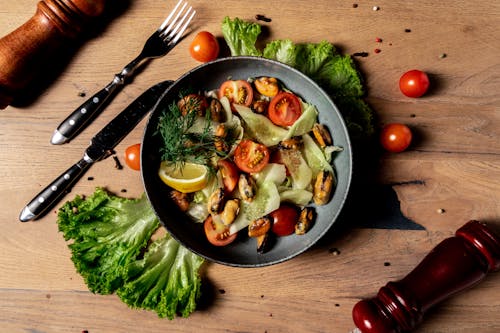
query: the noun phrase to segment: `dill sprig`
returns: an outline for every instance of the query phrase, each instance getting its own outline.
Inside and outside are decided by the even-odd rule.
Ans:
[[[183,113],[178,104],[174,102],[168,106],[159,119],[157,131],[161,136],[163,140],[163,144],[160,150],[162,161],[166,161],[180,167],[187,162],[207,165],[210,166],[210,160],[216,155],[222,156],[226,154],[216,149],[216,140],[224,140],[225,144],[231,146],[235,140],[232,129],[228,129],[226,137],[218,137],[212,132],[210,112],[207,110],[205,116],[205,126],[199,133],[190,131],[198,117],[197,112],[192,111],[197,108],[197,104],[192,103],[188,103],[184,107],[184,112],[187,108],[187,112]]]

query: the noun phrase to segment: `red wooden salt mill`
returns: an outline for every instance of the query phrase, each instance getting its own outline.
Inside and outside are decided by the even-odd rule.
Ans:
[[[104,10],[105,0],[43,0],[38,3],[34,16],[12,32],[0,39],[0,110],[12,103],[13,99],[25,93],[24,89],[50,64],[56,60],[63,49],[78,37],[88,28],[95,18],[102,14]]]
[[[359,330],[364,333],[394,333],[407,332],[413,329],[421,322],[426,311],[433,306],[454,294],[463,290],[479,282],[490,272],[500,270],[500,237],[484,224],[473,220],[458,229],[454,237],[446,239],[437,245],[422,261],[416,268],[400,281],[390,282],[380,289],[376,297],[358,302],[353,309],[353,320]]]

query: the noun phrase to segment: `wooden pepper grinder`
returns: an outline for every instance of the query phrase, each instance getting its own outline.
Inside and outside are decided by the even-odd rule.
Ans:
[[[390,282],[380,289],[376,297],[358,302],[353,309],[353,321],[362,333],[397,333],[411,331],[421,322],[426,311],[431,307],[452,295],[469,287],[481,281],[490,272],[500,270],[500,237],[485,225],[477,221],[470,221],[455,232],[455,236],[444,240],[433,249],[414,270],[401,280],[396,282]]]
[[[0,109],[4,109],[18,96],[26,92],[22,91],[39,75],[43,75],[42,70],[55,61],[60,53],[70,42],[75,40],[90,24],[94,19],[103,13],[105,5],[105,0],[43,0],[38,3],[35,15],[18,28],[0,40]]]

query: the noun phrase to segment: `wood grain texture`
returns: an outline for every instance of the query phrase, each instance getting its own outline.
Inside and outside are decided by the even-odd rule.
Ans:
[[[347,215],[312,249],[292,260],[275,266],[256,269],[240,269],[211,264],[204,265],[203,297],[198,311],[187,319],[158,319],[154,313],[129,309],[115,295],[101,296],[90,293],[74,269],[67,246],[57,229],[54,211],[35,223],[18,223],[19,212],[30,199],[64,169],[79,159],[91,136],[148,87],[161,80],[175,79],[198,64],[188,56],[188,37],[166,57],[150,62],[129,86],[125,87],[98,119],[68,145],[50,146],[50,137],[57,124],[84,100],[79,93],[92,94],[111,80],[114,74],[140,51],[145,40],[174,5],[173,1],[129,1],[127,7],[99,33],[81,46],[56,78],[24,105],[11,106],[0,112],[0,321],[1,332],[147,332],[347,332],[353,328],[351,309],[358,300],[374,295],[380,287],[407,274],[437,244],[470,219],[482,220],[500,227],[500,60],[499,2],[451,1],[386,1],[372,2],[340,1],[282,1],[279,6],[270,6],[268,1],[190,1],[197,10],[193,31],[208,30],[221,37],[220,24],[225,15],[251,20],[259,13],[271,18],[266,39],[290,38],[297,42],[331,41],[342,53],[369,52],[367,57],[355,59],[366,81],[367,100],[376,112],[378,125],[394,121],[410,124],[417,136],[409,151],[399,154],[382,154],[366,169],[355,175],[359,191],[378,185],[390,186],[397,194],[402,214],[426,230],[393,230],[360,228],[357,218]],[[494,272],[481,283],[432,309],[417,333],[491,333],[500,331],[500,274]],[[137,198],[143,191],[139,174],[126,168],[118,171],[112,158],[95,165],[64,199],[71,199],[77,194],[90,194],[98,185],[124,196]],[[37,0],[4,1],[0,9],[0,36],[6,35],[33,15]],[[421,99],[408,99],[399,92],[397,83],[401,74],[414,67],[431,73],[432,90]],[[140,141],[145,120],[116,149],[119,159],[126,146]],[[363,209],[367,202],[352,203]]]

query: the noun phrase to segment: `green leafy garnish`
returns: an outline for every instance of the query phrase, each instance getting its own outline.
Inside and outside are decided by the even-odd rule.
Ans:
[[[127,199],[112,195],[98,187],[93,194],[86,198],[77,195],[72,201],[67,202],[59,209],[57,223],[66,240],[73,241],[68,245],[72,254],[72,260],[78,272],[82,276],[90,291],[100,294],[109,294],[117,292],[122,301],[132,307],[153,310],[161,317],[173,318],[176,313],[186,316],[195,310],[196,302],[200,295],[200,285],[199,268],[204,260],[180,245],[168,234],[148,246],[152,235],[159,226],[159,222],[145,195],[138,199]]]
[[[241,55],[260,56],[261,52],[255,47],[257,39],[261,32],[261,25],[254,23],[245,22],[237,18],[233,20],[229,19],[230,18],[225,16],[222,27],[222,33],[228,45],[233,56]]]
[[[209,166],[211,158],[216,155],[225,156],[225,151],[217,148],[223,146],[230,147],[236,139],[232,133],[233,128],[227,127],[225,136],[215,136],[210,119],[210,113],[207,111],[204,119],[198,116],[197,112],[190,111],[198,106],[194,105],[185,105],[188,110],[184,115],[177,103],[172,103],[159,118],[157,133],[161,136],[163,143],[160,148],[160,152],[162,155],[162,161],[166,161],[174,164],[180,167],[187,162],[206,165]],[[201,130],[195,131],[192,130],[196,122],[201,122]]]
[[[372,136],[375,132],[373,122],[373,111],[362,99],[365,93],[361,76],[350,56],[339,54],[330,42],[324,41],[317,43],[307,43],[297,44],[288,39],[270,41],[265,47],[262,53],[255,47],[259,31],[257,23],[243,21],[237,18],[232,20],[226,16],[222,23],[222,29],[225,40],[229,46],[232,55],[261,55],[266,58],[277,60],[298,69],[316,82],[327,92],[338,107],[344,118],[352,139],[363,140]],[[248,44],[253,41],[253,49]],[[242,40],[247,41],[243,47]]]

